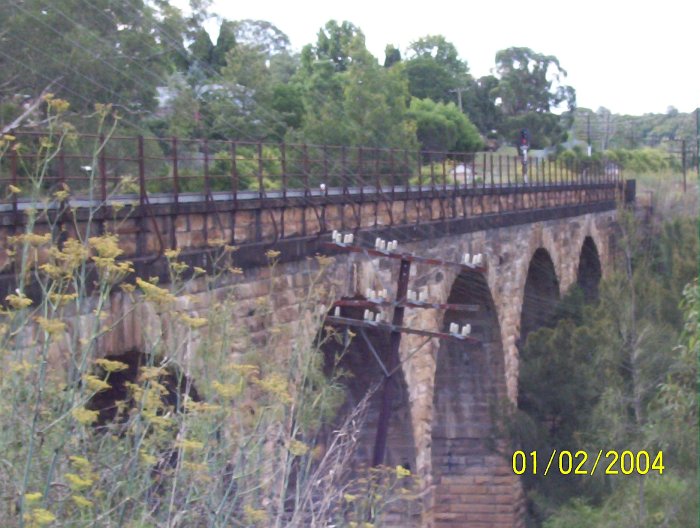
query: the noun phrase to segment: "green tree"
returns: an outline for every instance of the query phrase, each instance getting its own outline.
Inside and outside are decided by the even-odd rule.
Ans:
[[[52,92],[69,101],[73,110],[79,112],[92,112],[95,102],[112,103],[131,116],[144,116],[156,107],[155,91],[172,67],[163,44],[163,30],[177,13],[166,9],[160,10],[159,5],[137,0],[128,4],[116,4],[107,0],[84,2],[77,0],[59,0],[49,3],[38,0],[25,2],[11,2],[3,6],[1,40],[0,67],[4,73],[3,99],[8,102],[17,94],[38,95],[50,83]]]
[[[412,98],[408,114],[416,123],[417,136],[423,150],[446,151],[474,151],[483,147],[483,143],[476,128],[463,113],[461,113],[454,103],[435,102],[429,99],[422,99]]]
[[[406,119],[408,95],[408,87],[399,63],[390,68],[383,68],[366,48],[362,31],[350,23],[329,21],[320,32],[316,46],[306,46],[302,53],[300,70],[294,80],[301,85],[305,110],[302,128],[289,137],[294,140],[328,144],[416,148],[415,129]]]
[[[496,57],[496,72],[499,82],[494,94],[500,99],[501,110],[504,116],[503,133],[506,138],[516,140],[519,128],[528,128],[530,132],[532,147],[540,148],[562,142],[571,123],[571,112],[575,107],[575,90],[570,86],[562,84],[567,74],[555,56],[537,53],[528,48],[520,47],[513,47],[497,52]],[[562,118],[554,114],[553,110],[560,109],[561,105],[566,105],[567,111]]]
[[[465,88],[471,80],[466,62],[459,59],[456,47],[441,35],[429,35],[410,44],[408,51],[408,58],[405,65],[411,96],[421,99],[429,98],[439,102],[457,102],[456,88]]]

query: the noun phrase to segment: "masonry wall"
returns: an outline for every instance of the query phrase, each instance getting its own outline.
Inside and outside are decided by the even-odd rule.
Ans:
[[[612,253],[609,243],[615,222],[614,210],[462,233],[447,230],[448,236],[419,238],[401,245],[401,251],[458,262],[464,252],[485,254],[487,267],[483,282],[488,288],[490,315],[481,322],[485,353],[467,352],[471,366],[454,367],[464,351],[442,347],[438,340],[405,335],[400,348],[408,409],[397,409],[399,431],[412,431],[412,444],[415,448],[415,469],[424,485],[423,526],[462,526],[493,527],[520,526],[522,494],[518,480],[510,471],[510,464],[486,442],[492,425],[489,409],[493,402],[517,402],[518,349],[524,290],[530,261],[538,248],[544,248],[551,257],[562,294],[577,280],[580,253],[586,236],[594,240],[604,276],[611,268]],[[251,343],[262,344],[269,340],[273,328],[276,353],[286,353],[300,338],[309,342],[319,329],[318,311],[325,313],[334,300],[362,295],[366,288],[387,289],[394,296],[399,262],[339,253],[321,281],[326,293],[323,307],[304,304],[320,265],[314,258],[283,260],[272,270],[264,266],[252,267],[213,286],[200,279],[177,302],[193,314],[206,316],[215,300],[233,297],[230,311],[231,324],[242,330],[240,339],[235,342],[230,353],[234,356]],[[315,231],[325,222],[328,229],[338,229],[359,215],[361,226],[392,234],[392,222],[420,217],[433,220],[432,235],[439,233],[440,220],[494,212],[519,199],[524,209],[582,199],[572,191],[496,196],[466,196],[457,200],[439,199],[395,202],[392,207],[382,203],[367,203],[355,206],[326,205],[325,211],[287,209],[276,219],[273,212],[255,218],[255,211],[232,214],[235,224],[221,227],[211,214],[188,212],[171,223],[167,216],[157,219],[166,238],[174,236],[179,246],[196,247],[219,235],[227,238],[234,231],[237,240],[270,235],[284,224],[285,235]],[[143,305],[134,312],[126,294],[118,293],[111,298],[111,321],[117,328],[102,341],[105,354],[119,353],[134,346],[144,349],[161,339],[185,343],[186,354],[195,354],[200,336],[198,331],[179,336],[169,333],[171,315]],[[432,302],[447,302],[454,290],[460,268],[417,264],[412,271],[410,288],[427,287]],[[405,325],[440,332],[449,322],[449,316],[435,310],[407,309]],[[138,249],[139,233],[125,233],[127,253]],[[74,323],[87,327],[92,321],[84,315]],[[153,250],[156,237],[140,237]],[[52,352],[56,361],[61,359],[60,347]],[[450,409],[451,402],[459,397],[464,401]],[[136,229],[127,221],[120,230]]]

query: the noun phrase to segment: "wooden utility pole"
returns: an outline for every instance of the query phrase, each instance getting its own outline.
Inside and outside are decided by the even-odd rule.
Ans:
[[[450,92],[455,93],[456,91],[458,98],[458,106],[461,113],[463,113],[462,94],[462,92],[466,91],[469,89],[466,87],[460,87],[450,90]]]

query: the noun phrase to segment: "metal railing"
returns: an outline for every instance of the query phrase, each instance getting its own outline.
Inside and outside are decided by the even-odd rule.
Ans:
[[[13,143],[0,161],[0,206],[11,204],[14,211],[24,202],[29,202],[28,187],[37,184],[36,166],[41,165],[40,189],[47,196],[67,185],[72,199],[89,199],[99,201],[134,199],[143,207],[152,199],[177,203],[199,199],[241,200],[275,198],[351,195],[353,201],[366,195],[378,195],[392,200],[397,192],[410,191],[432,194],[467,189],[479,189],[582,186],[620,183],[621,169],[611,162],[570,163],[531,157],[525,175],[521,158],[490,153],[462,153],[385,148],[187,139],[179,138],[134,137],[81,134],[50,138],[42,132],[16,132]],[[51,144],[60,140],[62,148],[51,151]],[[50,159],[44,159],[50,150]]]

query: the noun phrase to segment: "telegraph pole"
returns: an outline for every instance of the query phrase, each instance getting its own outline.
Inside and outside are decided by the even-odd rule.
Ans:
[[[696,167],[699,178],[700,176],[700,108],[696,108]]]
[[[591,125],[590,118],[591,116],[590,111],[587,115],[587,133],[588,153],[588,157],[591,157],[592,153],[591,134]]]
[[[462,92],[466,91],[469,89],[466,87],[457,87],[459,88],[452,89],[450,90],[451,94],[456,92],[458,97],[458,106],[461,113],[463,113],[462,94]]]

